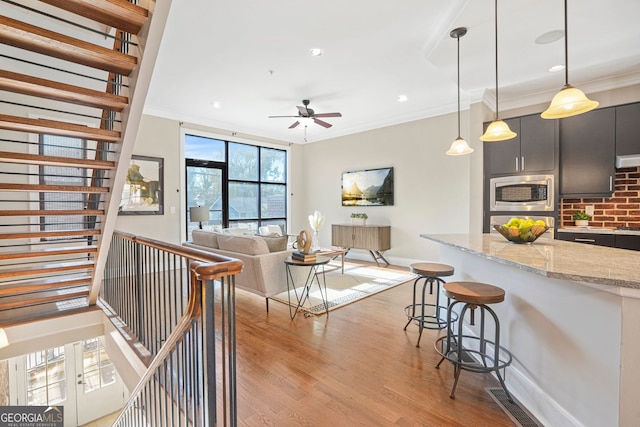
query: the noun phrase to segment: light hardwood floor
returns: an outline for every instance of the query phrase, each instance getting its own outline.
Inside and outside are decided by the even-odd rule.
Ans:
[[[438,332],[424,330],[420,349],[415,347],[418,331],[416,324],[403,331],[406,320],[402,309],[412,301],[412,283],[407,283],[320,316],[306,317],[299,315],[292,322],[286,305],[271,300],[269,314],[265,310],[264,299],[239,291],[237,297],[238,425],[243,426],[487,426],[511,426],[515,425],[485,391],[485,387],[499,385],[489,374],[462,372],[454,400],[448,397],[452,383],[453,369],[449,363],[443,363],[439,369],[434,369],[439,357],[432,346]]]

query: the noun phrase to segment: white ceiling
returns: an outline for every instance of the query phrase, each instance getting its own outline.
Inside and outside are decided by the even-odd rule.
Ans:
[[[144,112],[236,132],[304,144],[304,126],[287,129],[296,119],[267,117],[271,115],[295,115],[302,99],[310,99],[316,113],[340,111],[344,117],[324,119],[335,126],[328,129],[310,123],[306,141],[311,142],[455,111],[457,106],[456,65],[456,40],[448,35],[453,28],[465,26],[469,32],[460,41],[462,109],[482,98],[493,107],[495,82],[494,0],[324,0],[318,3],[293,0],[173,0]],[[588,93],[640,83],[640,0],[570,0],[568,6],[569,82]],[[564,63],[564,38],[548,44],[535,44],[535,39],[546,32],[563,29],[563,0],[511,0],[498,3],[499,82],[500,110],[547,102],[564,84],[564,72],[548,73],[550,66]],[[323,48],[323,56],[311,57],[310,48]],[[404,104],[396,101],[401,93],[409,98]]]

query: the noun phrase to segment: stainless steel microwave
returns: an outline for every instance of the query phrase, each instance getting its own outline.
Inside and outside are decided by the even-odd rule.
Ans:
[[[554,177],[551,175],[523,175],[519,176],[498,177],[490,179],[490,211],[554,211]]]

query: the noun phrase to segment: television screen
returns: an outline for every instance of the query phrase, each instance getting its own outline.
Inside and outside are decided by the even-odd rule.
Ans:
[[[390,206],[394,204],[394,186],[393,167],[388,168],[370,169],[366,170],[342,172],[342,206]]]

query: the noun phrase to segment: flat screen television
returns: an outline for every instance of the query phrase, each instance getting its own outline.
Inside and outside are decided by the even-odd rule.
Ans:
[[[394,204],[394,180],[393,167],[342,172],[342,206],[390,206]]]

